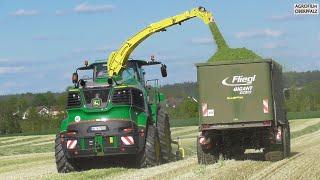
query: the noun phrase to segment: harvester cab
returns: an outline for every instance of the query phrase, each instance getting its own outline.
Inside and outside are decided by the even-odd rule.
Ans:
[[[85,60],[85,66],[77,68],[75,73],[73,73],[72,80],[73,84],[74,82],[75,87],[83,87],[87,85],[87,83],[91,83],[91,84],[95,83],[98,84],[102,84],[107,82],[107,71],[106,66],[107,66],[105,61],[101,61],[99,60],[89,65],[87,60],[86,62]],[[86,72],[80,80],[78,79],[79,75],[79,71],[84,71]]]
[[[154,61],[154,58],[152,61],[136,60],[130,60],[127,64],[125,68],[120,75],[109,77],[107,69],[107,61],[98,60],[92,64],[88,65],[88,61],[85,61],[85,66],[77,68],[76,72],[73,73],[72,80],[76,88],[81,87],[87,87],[107,85],[109,86],[114,84],[117,85],[128,83],[128,81],[135,81],[141,84],[141,85],[145,85],[145,74],[144,67],[146,66],[157,65],[161,64],[160,70],[163,78],[167,76],[167,66],[158,61]],[[78,79],[79,75],[79,71],[86,71],[85,75],[80,79]],[[89,72],[90,75],[88,75],[88,70]]]

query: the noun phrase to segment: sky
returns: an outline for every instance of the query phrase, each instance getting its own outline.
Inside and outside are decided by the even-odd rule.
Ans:
[[[223,35],[230,47],[245,47],[255,52],[265,58],[271,58],[283,65],[285,71],[308,71],[320,69],[320,15],[293,15],[293,9],[294,3],[319,3],[319,1],[270,0],[266,1],[198,0],[167,0],[155,1],[141,0],[137,1],[103,0],[54,0],[0,0],[0,95],[33,92],[61,92],[71,85],[71,76],[77,67],[82,66],[85,59],[92,63],[97,59],[107,59],[110,52],[119,48],[124,41],[150,24],[167,17],[172,16],[199,6],[203,6],[212,13]],[[169,27],[166,32],[156,33],[139,45],[131,55],[132,58],[149,60],[151,55],[155,56],[157,60],[164,62],[168,68],[168,78],[161,78],[160,67],[151,67],[146,70],[148,79],[160,78],[161,84],[170,84],[179,82],[196,81],[196,69],[194,64],[207,61],[216,50],[209,28],[198,19],[192,19],[179,26]]]

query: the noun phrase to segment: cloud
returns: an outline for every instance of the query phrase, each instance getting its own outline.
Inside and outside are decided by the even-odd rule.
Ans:
[[[0,67],[0,74],[6,74],[19,73],[24,71],[25,69],[25,67],[21,66],[17,66],[15,67]]]
[[[108,4],[92,5],[86,3],[82,3],[82,4],[77,5],[74,9],[75,12],[80,13],[92,13],[105,12],[109,12],[115,9],[115,6]]]
[[[56,16],[62,16],[67,14],[67,12],[65,11],[60,10],[56,10],[55,13]]]
[[[195,38],[191,39],[191,43],[196,44],[200,44],[204,45],[211,44],[214,42],[212,37],[205,37],[201,38]]]
[[[25,85],[25,84],[14,82],[13,82],[9,81],[11,82],[6,82],[0,85],[0,87],[5,89],[6,88],[11,88],[24,87]]]
[[[0,62],[3,62],[1,63],[5,62],[9,62],[9,59],[7,58],[0,58]]]
[[[268,18],[269,20],[274,21],[286,21],[297,20],[301,20],[305,17],[301,16],[299,16],[291,14],[287,14],[283,15],[274,15]]]
[[[40,13],[36,10],[31,10],[19,9],[11,13],[12,16],[35,16],[39,14]]]
[[[263,48],[268,49],[275,49],[282,48],[287,46],[286,43],[280,42],[267,42],[269,43],[265,43],[263,46]]]
[[[284,33],[284,32],[277,30],[268,29],[264,29],[264,30],[251,31],[241,32],[236,33],[236,38],[247,38],[264,37],[279,37],[283,35]]]

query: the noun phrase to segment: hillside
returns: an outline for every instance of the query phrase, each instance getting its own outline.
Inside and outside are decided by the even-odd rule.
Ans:
[[[39,93],[35,94],[29,93],[13,95],[0,96],[0,134],[25,133],[48,132],[55,132],[59,126],[61,120],[65,115],[64,111],[66,103],[67,93],[65,92],[57,93],[48,92],[44,93]],[[284,87],[290,87],[290,91],[286,91],[286,100],[285,104],[288,112],[315,112],[320,111],[320,71],[315,71],[311,72],[292,72],[284,73]],[[167,99],[166,105],[169,116],[173,119],[186,119],[198,117],[197,86],[195,82],[186,82],[184,83],[180,83],[162,86],[160,90],[166,95]],[[49,116],[44,116],[39,114],[39,110],[44,108],[47,109]],[[30,117],[29,120],[23,120],[27,112]],[[320,116],[311,116],[315,118]]]

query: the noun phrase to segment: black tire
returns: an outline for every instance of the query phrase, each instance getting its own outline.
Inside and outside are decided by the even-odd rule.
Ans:
[[[283,157],[286,158],[290,156],[291,150],[290,134],[290,129],[289,124],[283,127]]]
[[[241,147],[235,146],[237,147],[232,148],[231,153],[231,157],[237,160],[242,160],[244,159],[245,149]]]
[[[149,125],[147,130],[147,134],[146,141],[144,149],[138,156],[136,161],[139,168],[141,168],[159,165],[161,160],[161,155],[160,142],[159,140],[157,128],[153,125]]]
[[[160,107],[157,117],[158,117],[157,122],[157,127],[159,135],[161,151],[161,161],[162,163],[166,163],[170,161],[172,159],[172,155],[171,136],[170,125],[169,118],[168,114],[164,112],[165,111],[161,108]]]
[[[290,129],[288,124],[284,125],[283,125],[281,129],[282,129],[282,144],[271,145],[270,147],[265,149],[264,156],[265,156],[265,160],[270,161],[278,161],[283,159],[289,157],[291,152],[290,147]]]
[[[55,143],[55,155],[57,171],[60,173],[67,173],[75,171],[79,171],[79,169],[67,158],[62,146],[59,134],[56,136]]]
[[[197,136],[197,152],[198,164],[213,164],[217,162],[219,157],[218,158],[218,154],[215,150],[207,151],[209,152],[203,150],[199,142],[199,138]]]

